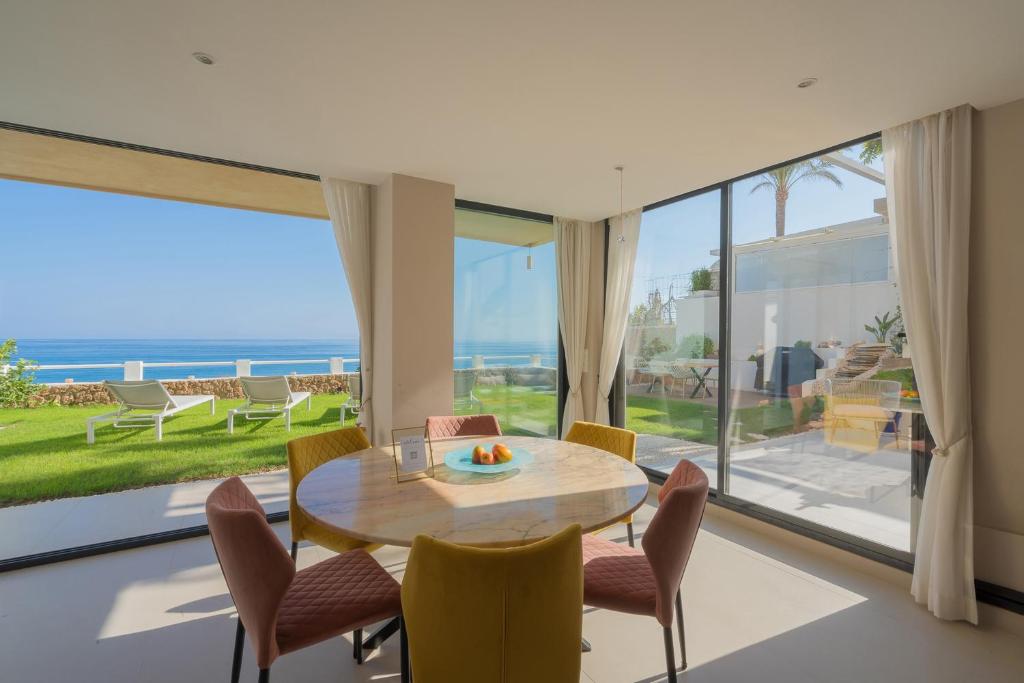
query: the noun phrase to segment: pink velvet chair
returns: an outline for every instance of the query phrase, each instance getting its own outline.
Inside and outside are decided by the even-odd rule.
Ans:
[[[680,584],[701,522],[709,486],[706,474],[695,464],[685,460],[679,462],[659,492],[659,505],[641,541],[641,550],[589,535],[583,536],[584,588],[584,604],[616,611],[655,617],[663,628],[669,682],[677,680],[672,638],[673,598],[678,626],[683,669],[687,668]]]
[[[211,538],[228,588],[238,613],[231,679],[235,683],[239,680],[244,637],[247,631],[256,656],[260,683],[269,682],[269,668],[279,656],[380,621],[401,616],[400,584],[363,549],[352,550],[298,571],[288,552],[267,521],[263,507],[239,478],[232,477],[218,486],[207,499],[206,508]],[[401,642],[402,682],[408,681],[408,655],[403,627]]]
[[[432,416],[427,418],[426,428],[431,440],[440,440],[459,437],[476,436],[497,437],[503,435],[497,417],[491,414],[481,414],[479,415],[457,416]]]

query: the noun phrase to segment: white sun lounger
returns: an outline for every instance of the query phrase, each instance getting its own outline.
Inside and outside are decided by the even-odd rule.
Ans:
[[[87,444],[95,444],[95,424],[108,421],[112,422],[114,427],[142,427],[155,426],[156,440],[162,440],[162,426],[163,420],[183,410],[209,402],[211,416],[215,411],[215,395],[171,395],[158,380],[138,380],[136,381],[105,381],[104,384],[120,405],[117,411],[96,416],[87,419]]]
[[[233,433],[235,415],[242,414],[248,419],[272,419],[279,415],[284,415],[286,430],[290,431],[292,408],[303,401],[307,402],[307,410],[311,409],[311,392],[292,392],[285,376],[269,376],[267,377],[239,377],[247,402],[242,406],[228,411],[228,434]]]

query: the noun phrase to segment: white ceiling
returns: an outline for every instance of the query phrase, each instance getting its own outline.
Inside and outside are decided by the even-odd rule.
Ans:
[[[646,204],[964,102],[984,108],[1024,97],[1024,4],[1021,0],[695,1],[650,2],[521,0],[502,3],[468,0],[346,2],[322,0],[186,0],[0,1],[0,120],[289,169],[375,182],[391,171],[454,183],[460,198],[588,219],[602,218],[618,211],[616,164],[626,165],[625,208]],[[198,49],[216,56],[216,65],[204,68],[189,56]],[[802,91],[794,85],[808,75],[821,79],[817,86]]]

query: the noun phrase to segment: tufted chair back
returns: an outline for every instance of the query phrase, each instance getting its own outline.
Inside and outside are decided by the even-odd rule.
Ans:
[[[494,437],[501,436],[502,432],[497,417],[491,414],[482,414],[478,415],[458,416],[432,416],[427,418],[426,427],[431,440],[439,440],[470,436],[481,436]]]
[[[290,440],[287,444],[290,495],[289,506],[289,518],[293,542],[305,538],[302,530],[312,522],[298,506],[296,498],[297,487],[304,477],[319,465],[339,457],[358,451],[370,448],[371,444],[362,429],[358,427],[349,427]]]
[[[207,498],[206,510],[211,538],[226,582],[242,623],[250,637],[260,669],[268,668],[279,654],[276,638],[276,626],[279,607],[295,575],[295,566],[284,546],[273,531],[259,502],[238,477],[232,477],[219,485]]]
[[[417,536],[409,554],[402,586],[402,607],[408,630],[412,667],[417,681],[453,683],[497,682],[508,683],[562,683],[580,679],[583,580],[580,526],[573,525],[550,537],[529,545],[505,549],[463,547],[422,535]]]
[[[706,475],[700,467],[686,460],[681,460],[664,483],[659,494],[659,505],[642,539],[641,543],[656,581],[656,617],[663,627],[671,626],[673,611],[673,600],[677,592],[700,526],[707,498],[709,483]]]

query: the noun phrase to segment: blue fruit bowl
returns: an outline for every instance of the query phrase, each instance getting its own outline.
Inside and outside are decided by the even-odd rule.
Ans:
[[[516,469],[533,462],[535,456],[527,450],[520,448],[511,448],[512,454],[511,461],[494,465],[474,464],[472,460],[472,453],[476,445],[451,451],[445,455],[444,462],[447,467],[454,470],[488,474],[500,473]],[[480,445],[489,451],[493,448],[494,443],[481,443]]]

